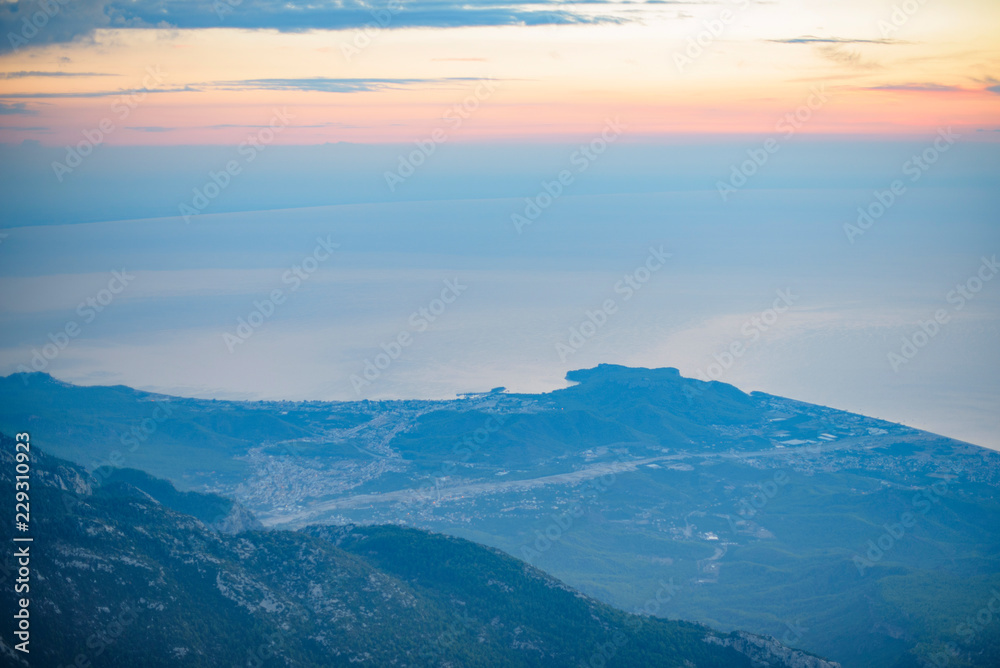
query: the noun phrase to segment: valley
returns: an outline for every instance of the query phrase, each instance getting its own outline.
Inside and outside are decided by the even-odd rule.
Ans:
[[[632,369],[605,365],[569,374],[572,387],[543,395],[473,394],[450,401],[332,402],[218,402],[147,395],[124,388],[75,388],[41,375],[31,377],[27,391],[8,376],[0,428],[27,423],[37,441],[50,444],[56,454],[96,464],[107,459],[91,454],[118,442],[122,464],[171,479],[179,487],[235,499],[269,527],[400,525],[453,535],[500,549],[555,576],[592,597],[628,611],[641,611],[650,593],[669,581],[677,590],[658,615],[699,621],[724,630],[748,629],[856,668],[919,662],[962,638],[956,629],[965,611],[978,609],[975,587],[1000,584],[1000,453],[891,423],[760,393],[745,394],[729,385],[684,379],[673,369]],[[171,415],[135,449],[125,449],[120,437],[147,414],[149,401],[169,401]],[[963,595],[928,600],[928,578]],[[968,653],[991,647],[995,636],[978,634]],[[914,516],[902,532],[884,536],[906,512]],[[66,407],[61,420],[47,410],[44,401]]]

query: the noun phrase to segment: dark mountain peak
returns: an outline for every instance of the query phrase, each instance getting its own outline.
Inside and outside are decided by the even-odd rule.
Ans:
[[[663,383],[682,379],[679,370],[672,367],[658,368],[630,367],[614,364],[603,363],[589,369],[580,369],[571,371],[566,374],[566,379],[573,382],[582,383],[613,383],[629,385],[647,383]]]
[[[0,381],[9,382],[18,382],[27,385],[54,385],[68,387],[70,384],[60,380],[48,373],[44,372],[30,371],[32,372],[20,372],[12,373],[6,376],[0,377]]]
[[[46,372],[18,372],[0,378],[0,391],[7,393],[19,393],[28,395],[40,401],[58,402],[69,396],[73,400],[86,399],[102,401],[136,400],[155,401],[170,399],[167,395],[152,393],[120,384],[114,385],[79,385],[61,380]]]
[[[703,381],[682,376],[677,368],[671,367],[654,368],[630,367],[613,364],[600,364],[596,367],[570,371],[565,375],[566,380],[577,384],[565,390],[571,390],[589,387],[614,386],[619,389],[638,390],[653,388],[661,391],[676,390],[692,399],[707,395],[722,395],[750,399],[748,395],[732,385],[718,381]]]
[[[610,364],[602,364],[592,368],[567,372],[566,379],[577,384],[550,394],[565,408],[587,408],[632,424],[668,424],[685,432],[684,421],[700,424],[728,424],[739,421],[753,421],[757,412],[754,399],[734,386],[715,381],[707,382],[683,377],[676,368],[634,368]]]

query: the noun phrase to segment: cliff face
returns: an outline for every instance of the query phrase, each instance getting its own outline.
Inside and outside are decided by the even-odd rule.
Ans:
[[[231,534],[237,534],[249,531],[256,531],[263,530],[263,526],[252,513],[239,503],[234,501],[232,504],[228,513],[217,521],[208,523],[207,526],[211,529],[224,533]]]
[[[741,654],[752,660],[754,666],[764,667],[777,665],[788,666],[792,668],[842,668],[840,663],[828,661],[801,651],[786,647],[774,638],[738,631],[726,636],[711,634],[704,638],[705,642],[735,649]]]

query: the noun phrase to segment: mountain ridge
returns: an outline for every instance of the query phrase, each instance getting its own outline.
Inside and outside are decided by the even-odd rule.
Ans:
[[[247,530],[229,534],[168,507],[123,479],[131,479],[176,502],[163,482],[129,473],[102,482],[71,463],[54,458],[33,446],[30,451],[36,519],[32,523],[31,597],[32,665],[40,660],[52,665],[98,659],[122,666],[188,665],[193,666],[448,665],[489,666],[572,665],[598,655],[602,665],[753,666],[755,660],[733,644],[741,638],[694,624],[635,618],[588,598],[534,568],[500,552],[460,539],[393,527],[315,527],[309,532]],[[757,648],[789,668],[835,668],[839,665],[784,647],[772,639],[754,637]],[[0,434],[0,479],[11,485],[14,460],[12,439]],[[0,652],[11,665],[22,665],[4,638]],[[8,614],[12,602],[5,596],[0,607]],[[5,494],[0,508],[14,510]]]
[[[957,646],[951,666],[977,666],[996,649],[989,634],[963,635],[964,619],[980,610],[979,591],[1000,584],[1000,453],[878,419],[725,385],[684,378],[674,369],[641,369],[604,365],[570,373],[571,386],[540,395],[493,392],[444,401],[324,402],[229,402],[150,395],[125,388],[77,388],[41,377],[0,379],[0,430],[30,431],[37,443],[99,472],[116,468],[140,469],[172,482],[180,492],[206,492],[233,499],[270,527],[299,528],[314,525],[403,525],[468,539],[525,560],[591,597],[624,610],[638,610],[667,581],[679,588],[661,615],[698,621],[718,629],[768,635],[853,668],[908,668]]]

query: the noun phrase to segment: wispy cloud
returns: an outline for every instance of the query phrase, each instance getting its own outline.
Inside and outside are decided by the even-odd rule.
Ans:
[[[90,98],[111,97],[158,93],[177,92],[200,92],[201,89],[189,86],[166,88],[162,87],[143,89],[126,89],[95,91],[81,91],[22,93],[0,93],[0,98],[11,99],[34,99],[57,98]]]
[[[898,40],[888,39],[872,39],[829,37],[820,37],[812,35],[805,35],[800,37],[777,39],[768,39],[767,42],[780,44],[813,46],[821,57],[843,67],[853,70],[870,70],[882,67],[878,62],[864,58],[859,51],[848,48],[853,45],[892,45],[905,43]]]
[[[89,38],[98,29],[157,28],[193,29],[217,28],[272,29],[287,32],[359,28],[368,25],[383,25],[387,28],[552,25],[619,23],[627,20],[617,13],[622,4],[613,0],[587,0],[581,4],[607,6],[610,12],[602,15],[574,10],[572,5],[554,0],[483,0],[474,4],[453,0],[412,0],[397,11],[388,11],[388,0],[371,2],[364,0],[245,0],[230,3],[223,0],[75,0],[58,4],[59,11],[51,16],[47,24],[21,46],[30,47]],[[20,34],[24,20],[39,10],[35,0],[16,0],[6,3],[0,15],[0,34]],[[14,48],[7,38],[0,42],[0,53]],[[382,22],[376,20],[376,11],[391,18]]]
[[[344,93],[357,92],[368,92],[386,89],[395,89],[418,85],[435,84],[446,84],[460,82],[476,81],[479,79],[466,77],[421,79],[413,78],[341,78],[312,77],[308,78],[288,78],[256,79],[222,82],[205,85],[218,89],[241,90],[288,90]]]
[[[126,126],[125,129],[136,132],[151,133],[159,133],[179,131],[183,130],[206,129],[214,130],[221,129],[258,129],[271,127],[270,125],[262,124],[215,124],[211,125],[191,126]],[[355,128],[359,126],[345,123],[333,122],[324,122],[324,123],[301,125],[295,125],[296,129],[323,128],[331,127],[346,128]]]
[[[984,84],[988,84],[984,90],[997,94],[1000,94],[1000,80],[992,76],[988,76],[980,79],[974,79],[974,81]]]
[[[0,102],[0,115],[21,115],[32,116],[37,115],[38,111],[27,107],[26,103],[13,103],[9,104]]]
[[[868,70],[877,69],[882,66],[874,61],[865,59],[860,52],[848,49],[840,45],[826,44],[817,47],[817,50],[822,57],[833,62],[838,65],[855,70]]]
[[[862,39],[846,38],[828,37],[802,36],[802,37],[782,39],[772,39],[766,40],[773,43],[792,44],[877,44],[883,45],[890,44],[897,44],[902,43],[898,40],[886,39]]]
[[[356,128],[361,126],[347,123],[337,122],[325,122],[321,123],[300,125],[294,125],[297,129],[320,128],[334,127],[343,128]],[[198,126],[205,129],[220,129],[237,128],[258,129],[271,127],[270,125],[260,124],[216,124],[214,125]]]
[[[863,87],[862,90],[899,91],[928,92],[969,92],[969,89],[963,88],[959,86],[947,85],[932,83],[906,83],[904,84],[888,84],[875,86]]]
[[[41,77],[93,77],[120,76],[115,74],[105,73],[81,72],[65,72],[43,71],[18,71],[16,72],[6,72],[0,73],[0,79],[15,79]]]
[[[67,92],[7,93],[0,93],[0,99],[92,98],[122,96],[147,93],[200,92],[211,90],[247,91],[252,90],[291,91],[307,91],[337,93],[371,92],[388,89],[396,89],[422,85],[448,85],[481,80],[473,77],[427,78],[344,78],[306,77],[304,78],[273,78],[207,82],[171,88],[163,87],[140,89]]]

